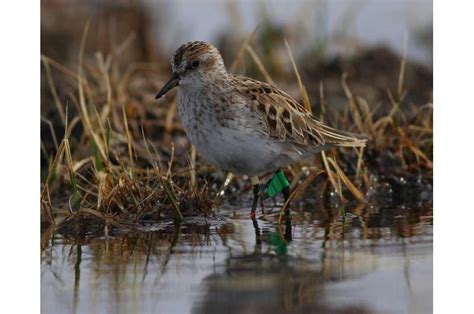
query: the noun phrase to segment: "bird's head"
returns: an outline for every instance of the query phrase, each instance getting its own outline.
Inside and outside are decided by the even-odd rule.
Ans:
[[[171,59],[171,64],[173,73],[171,78],[164,86],[156,96],[157,99],[161,97],[174,87],[179,86],[197,85],[210,80],[217,76],[223,75],[227,74],[223,60],[218,50],[212,45],[208,43],[200,41],[194,41],[182,45],[175,51]]]

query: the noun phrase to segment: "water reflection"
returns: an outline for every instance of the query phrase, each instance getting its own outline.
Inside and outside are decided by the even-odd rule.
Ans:
[[[281,233],[275,234],[274,238],[277,242],[281,243],[282,246],[286,248],[286,245],[292,240],[291,229],[292,228],[291,221],[291,216],[287,215],[285,216],[284,233]],[[255,243],[260,246],[262,243],[262,238],[261,231],[259,226],[258,221],[255,216],[251,217],[251,218],[255,233]],[[278,230],[280,231],[284,227],[282,226],[278,226]]]
[[[363,313],[380,312],[430,312],[432,299],[432,210],[428,208],[360,208],[347,209],[343,218],[334,214],[339,210],[313,211],[303,208],[296,208],[290,219],[286,219],[281,226],[276,223],[278,212],[270,212],[253,219],[237,215],[225,222],[185,222],[179,229],[170,224],[150,226],[148,232],[97,238],[71,239],[56,235],[42,237],[42,310],[48,312],[100,313],[105,312],[124,313],[139,312],[194,313],[249,312],[273,313],[296,312]],[[231,213],[223,212],[224,216],[231,217]]]
[[[285,225],[280,227],[260,229],[257,219],[253,218],[252,222],[255,233],[255,243],[254,250],[245,254],[228,257],[218,272],[207,277],[203,282],[206,288],[205,296],[194,305],[193,312],[198,313],[273,313],[318,312],[345,313],[346,309],[337,310],[329,308],[320,301],[324,299],[323,279],[315,264],[311,265],[305,260],[288,254],[288,246],[292,239],[292,228],[290,216],[285,216]],[[349,309],[351,313],[365,313],[364,307],[356,306]]]

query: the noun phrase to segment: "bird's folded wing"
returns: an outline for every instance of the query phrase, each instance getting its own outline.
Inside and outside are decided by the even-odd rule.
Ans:
[[[282,141],[289,141],[302,146],[315,146],[330,145],[356,147],[365,146],[366,140],[360,136],[332,128],[324,124],[313,116],[305,107],[300,104],[287,94],[274,86],[245,77],[239,77],[238,79],[245,84],[237,84],[240,86],[238,91],[242,96],[250,101],[252,111],[260,114],[262,120],[267,129],[269,136]]]

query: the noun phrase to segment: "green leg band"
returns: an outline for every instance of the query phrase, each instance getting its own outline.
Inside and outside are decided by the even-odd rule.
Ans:
[[[289,183],[283,171],[279,169],[279,171],[275,173],[270,182],[266,190],[266,192],[269,197],[273,197],[279,193],[285,188],[289,186]]]

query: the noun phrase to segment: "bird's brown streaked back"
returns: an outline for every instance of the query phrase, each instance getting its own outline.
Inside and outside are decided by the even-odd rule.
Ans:
[[[313,116],[309,111],[290,96],[276,87],[272,85],[241,76],[235,76],[234,79],[245,84],[235,84],[241,96],[251,101],[254,110],[260,114],[270,136],[282,141],[290,141],[296,144],[306,146],[319,146],[331,144],[335,146],[362,147],[366,145],[366,139],[361,136],[338,130],[330,127],[326,125]]]

